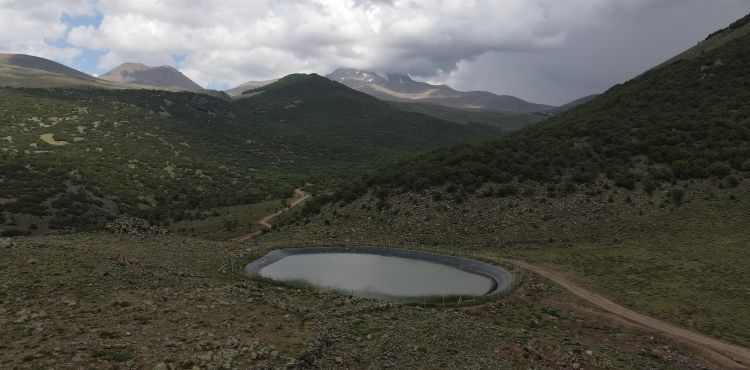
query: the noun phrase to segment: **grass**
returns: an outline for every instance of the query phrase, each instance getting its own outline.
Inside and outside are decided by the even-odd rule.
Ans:
[[[427,194],[412,193],[393,197],[387,209],[373,211],[378,198],[362,199],[348,205],[325,206],[319,215],[298,218],[296,223],[281,226],[260,239],[279,245],[324,239],[328,244],[414,246],[422,245],[440,253],[450,254],[455,252],[483,260],[502,258],[518,259],[549,267],[568,276],[574,281],[637,311],[739,345],[750,346],[750,321],[744,313],[750,312],[750,261],[746,258],[750,241],[750,220],[747,216],[750,193],[750,180],[743,177],[736,187],[722,186],[717,179],[680,182],[678,186],[686,190],[680,206],[670,201],[665,188],[650,196],[639,191],[618,191],[590,197],[580,194],[552,198],[540,192],[534,198],[518,196],[503,199],[472,197],[460,205],[446,200],[436,201]],[[606,200],[610,195],[615,196],[613,204]],[[294,220],[296,216],[290,213],[287,219]]]
[[[621,244],[607,245],[596,243],[574,243],[568,247],[550,247],[535,249],[513,248],[504,254],[548,266],[563,272],[579,283],[605,295],[624,305],[645,313],[745,347],[750,346],[750,319],[746,316],[750,309],[750,261],[743,257],[750,242],[750,236],[736,231],[750,228],[750,223],[741,228],[734,225],[707,233],[706,231],[656,235],[629,239]]]
[[[256,223],[264,216],[286,207],[286,199],[278,199],[269,201],[252,204],[216,208],[202,213],[202,219],[186,220],[173,223],[169,228],[172,231],[180,234],[193,236],[211,240],[226,240],[251,233],[260,230]]]

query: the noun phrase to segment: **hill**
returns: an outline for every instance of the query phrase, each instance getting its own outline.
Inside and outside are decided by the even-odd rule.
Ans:
[[[256,81],[250,81],[242,84],[234,88],[224,91],[231,97],[241,96],[244,92],[258,88],[277,81],[279,79],[270,79],[272,80]]]
[[[119,84],[101,80],[84,73],[48,59],[20,54],[0,54],[0,86],[9,87],[52,88],[66,87],[75,88],[122,88]]]
[[[61,75],[63,75],[75,78],[91,80],[94,77],[59,63],[43,58],[22,54],[0,54],[0,64],[10,65],[25,68],[41,70]]]
[[[683,52],[658,66],[657,68],[669,65],[679,60],[696,58],[701,56],[705,53],[723,46],[729,42],[750,34],[750,14],[734,22],[727,27],[712,33],[706,37],[707,38],[695,46]]]
[[[135,82],[126,82],[127,78],[109,76],[110,80],[93,77],[84,73],[47,59],[27,55],[9,54],[0,55],[0,87],[29,88],[113,89],[142,89],[180,91],[187,90],[225,99],[229,97],[223,92],[203,89],[199,87],[188,89],[192,83],[181,83],[185,87],[174,86],[162,86],[158,83],[151,85],[139,84]],[[170,66],[163,69],[166,75],[180,74],[175,70],[169,73]],[[169,81],[164,76],[159,77],[160,72],[156,72],[156,80]],[[171,85],[171,83],[165,83],[165,85]]]
[[[173,67],[169,66],[150,67],[139,63],[124,63],[102,75],[98,78],[105,80],[120,83],[141,85],[164,88],[181,88],[187,90],[203,90],[201,86],[191,80]]]
[[[288,218],[288,223],[264,237],[277,243],[325,239],[328,243],[461,248],[486,257],[513,257],[551,267],[629,307],[741,346],[750,346],[750,320],[737,313],[747,311],[750,278],[743,272],[750,269],[747,253],[750,205],[750,91],[747,71],[750,66],[750,34],[734,35],[730,41],[690,58],[682,58],[616,86],[595,99],[531,127],[485,141],[448,147],[396,163],[327,197],[319,197]]]
[[[209,208],[283,198],[297,185],[309,182],[322,190],[354,174],[362,174],[374,165],[444,145],[491,135],[497,131],[489,128],[453,124],[401,111],[375,99],[320,77],[290,76],[266,87],[258,96],[233,102],[203,94],[153,90],[83,89],[0,89],[0,181],[2,212],[0,231],[5,234],[58,231],[94,227],[122,214],[137,215],[159,223],[191,217]]]
[[[586,96],[572,101],[563,105],[548,110],[543,113],[547,114],[556,115],[578,106],[586,103],[596,98],[600,94],[591,94],[593,95]]]
[[[465,124],[472,123],[476,123],[488,125],[496,127],[505,132],[517,130],[529,125],[536,123],[548,118],[550,115],[543,113],[510,113],[498,111],[482,109],[463,109],[428,103],[400,102],[394,100],[391,104],[405,111],[420,113],[443,120]]]
[[[428,103],[462,109],[483,109],[513,113],[531,113],[543,111],[553,107],[540,104],[531,103],[515,97],[507,95],[500,96],[489,92],[480,91],[462,92],[457,91],[445,85],[434,85],[415,81],[405,74],[389,74],[385,78],[373,72],[350,69],[338,69],[326,77],[355,89],[384,100],[406,102]]]

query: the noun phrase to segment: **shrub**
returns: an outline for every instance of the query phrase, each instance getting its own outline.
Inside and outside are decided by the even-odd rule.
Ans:
[[[514,195],[518,194],[519,190],[518,189],[515,185],[511,184],[502,184],[497,187],[497,188],[495,192],[496,197],[503,197],[514,196]]]
[[[27,230],[13,229],[9,229],[0,233],[0,236],[6,237],[27,236],[31,234],[31,232]]]
[[[714,176],[722,178],[728,176],[731,172],[731,166],[726,162],[715,162],[710,165],[709,170],[710,174]]]
[[[730,176],[726,178],[726,179],[728,186],[733,188],[738,186],[739,184],[739,179],[733,176]]]
[[[669,195],[671,199],[675,204],[679,205],[682,203],[685,193],[684,189],[678,188],[673,188],[669,193]]]

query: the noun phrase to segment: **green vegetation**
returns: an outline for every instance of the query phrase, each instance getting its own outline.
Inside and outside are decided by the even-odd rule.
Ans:
[[[286,207],[286,201],[277,199],[253,204],[247,204],[235,206],[223,207],[206,211],[190,211],[185,213],[190,216],[181,221],[175,222],[169,227],[170,230],[184,235],[189,235],[210,240],[227,240],[232,238],[249,234],[260,230],[256,223],[264,216]]]
[[[497,127],[503,131],[514,131],[548,118],[549,116],[543,113],[528,113],[508,112],[485,109],[462,109],[428,103],[394,102],[389,103],[405,111],[421,113],[433,117],[453,122],[462,123],[466,124],[471,123],[485,124]]]
[[[547,266],[596,291],[638,311],[746,347],[750,342],[748,258],[748,202],[750,191],[750,35],[729,33],[731,40],[713,50],[654,69],[578,107],[529,128],[478,143],[458,145],[408,159],[361,180],[327,198],[319,197],[262,238],[277,244],[304,238],[334,243],[407,246],[424,245],[439,249],[469,248],[486,257],[511,257]]]
[[[748,219],[741,217],[743,207],[737,207],[730,213],[718,208],[708,212],[697,205],[682,211],[690,214],[680,219],[673,217],[663,231],[633,234],[621,243],[606,245],[601,243],[579,242],[566,245],[558,243],[542,248],[517,246],[504,251],[504,255],[553,266],[557,271],[562,271],[596,291],[602,292],[620,303],[646,313],[746,347],[750,346],[750,322],[746,314],[750,309],[750,275],[750,260],[740,257],[746,253],[750,238],[747,233],[737,231],[750,229]]]
[[[457,187],[460,193],[475,193],[486,183],[522,183],[530,181],[549,186],[553,194],[566,194],[581,184],[594,184],[602,175],[618,186],[628,190],[689,179],[720,178],[748,169],[750,154],[750,79],[747,72],[750,67],[750,35],[745,35],[697,58],[677,61],[666,67],[652,70],[633,80],[617,86],[590,102],[529,128],[480,143],[463,145],[437,150],[414,159],[409,159],[365,179],[349,190],[340,194],[339,199],[346,199],[347,192],[361,195],[370,187],[382,188],[389,192],[422,191],[431,187],[447,185]]]
[[[28,230],[31,223],[40,225],[39,232],[91,227],[122,214],[135,215],[159,224],[193,218],[196,212],[186,212],[286,198],[296,186],[310,182],[318,189],[324,189],[353,175],[362,174],[372,166],[443,145],[477,138],[495,133],[495,129],[449,123],[417,114],[406,113],[370,97],[316,76],[291,76],[264,88],[260,95],[231,102],[202,94],[148,90],[61,89],[0,89],[0,182],[4,232],[10,229]]]

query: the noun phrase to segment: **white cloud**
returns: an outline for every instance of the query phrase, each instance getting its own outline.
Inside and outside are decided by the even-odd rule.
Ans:
[[[262,79],[293,72],[327,72],[339,66],[347,66],[427,76],[454,70],[459,63],[492,52],[540,50],[563,47],[566,39],[567,8],[557,5],[562,2],[593,15],[602,11],[586,4],[602,2],[595,0],[396,0],[388,1],[318,0],[182,1],[178,0],[144,1],[102,0],[96,6],[104,16],[100,27],[80,26],[71,31],[68,41],[75,46],[110,50],[99,63],[107,69],[122,62],[136,60],[151,64],[169,63],[173,54],[185,55],[183,71],[201,84],[237,84],[249,79]],[[633,0],[612,0],[613,3],[633,3]]]
[[[461,87],[511,93],[506,86],[487,86],[508,83],[508,78],[493,78],[487,74],[514,73],[498,65],[491,71],[494,61],[537,75],[524,77],[527,81],[548,80],[527,86],[518,78],[512,79],[529,98],[562,99],[566,86],[575,85],[574,94],[593,86],[604,86],[620,80],[602,79],[611,69],[596,67],[599,59],[611,62],[616,53],[657,53],[647,45],[651,41],[647,35],[640,45],[620,45],[632,41],[633,35],[626,29],[643,27],[640,36],[658,32],[672,24],[705,32],[706,25],[697,17],[690,18],[692,23],[674,21],[640,23],[640,19],[652,14],[679,14],[686,9],[723,15],[723,19],[739,18],[747,7],[747,0],[532,0],[97,0],[93,6],[103,17],[99,26],[79,25],[68,31],[60,18],[63,13],[89,14],[93,5],[87,0],[28,1],[0,0],[0,48],[49,56],[64,55],[69,59],[84,48],[106,51],[98,62],[100,68],[111,68],[123,62],[141,62],[151,65],[178,64],[183,72],[200,84],[215,87],[233,86],[252,79],[268,79],[295,72],[327,73],[338,67],[351,67],[386,72],[399,72],[451,83]],[[43,41],[64,37],[74,48],[53,48]],[[557,71],[574,71],[575,81],[560,82]],[[583,41],[599,46],[613,44],[613,48],[603,47],[601,53],[587,49]],[[684,30],[676,30],[666,42],[679,40]],[[549,86],[550,79],[557,79],[554,91]],[[562,55],[559,68],[553,59]],[[576,81],[586,77],[597,81]],[[715,25],[713,20],[709,24],[709,33]],[[629,58],[635,61],[648,58]]]
[[[30,54],[65,61],[70,61],[80,53],[82,49],[59,46],[55,46],[48,44],[65,38],[68,27],[61,19],[65,13],[71,16],[86,15],[92,15],[94,10],[92,4],[86,0],[68,0],[54,1],[32,0],[0,0],[0,52]]]

